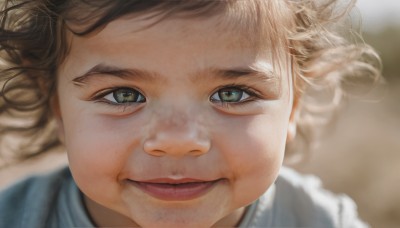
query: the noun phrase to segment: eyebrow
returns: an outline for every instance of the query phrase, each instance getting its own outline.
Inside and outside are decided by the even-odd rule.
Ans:
[[[76,85],[80,86],[88,83],[89,80],[95,77],[100,77],[100,75],[105,75],[114,76],[118,78],[128,78],[133,79],[135,78],[140,79],[146,81],[153,81],[156,79],[156,75],[147,71],[145,71],[137,69],[125,69],[114,66],[107,65],[103,64],[98,64],[90,69],[85,73],[84,74],[73,79],[72,82]]]
[[[261,69],[246,67],[241,68],[226,69],[218,70],[214,70],[213,75],[217,75],[221,77],[223,79],[231,79],[246,78],[250,77],[252,78],[256,78],[260,80],[267,80],[276,79],[280,78],[270,69],[266,70],[267,69]]]
[[[98,77],[103,77],[103,75],[111,76],[124,79],[129,79],[133,80],[135,79],[144,81],[149,82],[153,82],[162,78],[158,73],[137,69],[129,69],[121,68],[104,64],[97,64],[82,75],[77,77],[72,80],[73,84],[80,86],[87,84],[91,79]],[[209,75],[207,78],[211,80],[216,77],[221,79],[230,80],[241,78],[247,78],[251,76],[260,80],[278,79],[277,75],[273,71],[272,69],[260,69],[249,67],[237,67],[239,68],[225,69],[219,69],[213,68],[203,71],[199,73],[194,76],[194,81],[197,82],[203,80],[205,75]]]

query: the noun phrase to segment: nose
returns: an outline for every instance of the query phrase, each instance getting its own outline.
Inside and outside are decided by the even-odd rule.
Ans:
[[[205,132],[200,129],[200,126],[193,121],[190,121],[186,118],[181,116],[180,118],[174,117],[170,119],[154,123],[154,126],[149,135],[144,141],[143,146],[144,151],[149,154],[155,156],[168,156],[180,157],[188,155],[195,156],[199,156],[208,152],[211,145],[210,141]]]

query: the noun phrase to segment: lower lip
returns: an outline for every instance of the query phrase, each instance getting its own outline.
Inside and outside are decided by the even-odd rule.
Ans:
[[[200,197],[204,195],[212,189],[217,184],[223,180],[221,179],[215,181],[201,182],[196,182],[180,184],[175,184],[153,183],[144,182],[128,181],[133,184],[144,192],[150,195],[155,198],[166,201],[183,201],[195,199]]]

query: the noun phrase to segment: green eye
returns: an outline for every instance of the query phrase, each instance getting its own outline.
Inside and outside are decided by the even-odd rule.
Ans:
[[[117,89],[105,96],[104,99],[109,100],[110,102],[119,104],[126,103],[142,103],[146,101],[145,97],[139,92],[133,89],[129,88],[121,88]]]
[[[242,101],[250,97],[248,94],[241,89],[237,88],[225,88],[221,89],[212,95],[211,100],[212,101],[222,102],[233,103]]]

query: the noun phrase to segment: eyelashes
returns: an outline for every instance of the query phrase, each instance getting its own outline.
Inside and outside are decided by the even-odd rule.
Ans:
[[[245,86],[233,85],[229,86],[226,86],[217,90],[216,92],[211,95],[210,100],[211,102],[216,103],[220,103],[228,105],[239,104],[250,101],[256,100],[261,98],[256,92],[249,88]]]
[[[131,88],[118,88],[109,93],[103,97],[106,100],[112,103],[124,104],[129,103],[142,103],[146,102],[146,99],[143,94],[142,94],[136,90]]]
[[[145,97],[142,93],[135,89],[127,87],[116,87],[118,88],[113,88],[104,90],[96,93],[90,100],[92,101],[104,103],[111,105],[120,106],[127,106],[146,102],[146,98]]]

